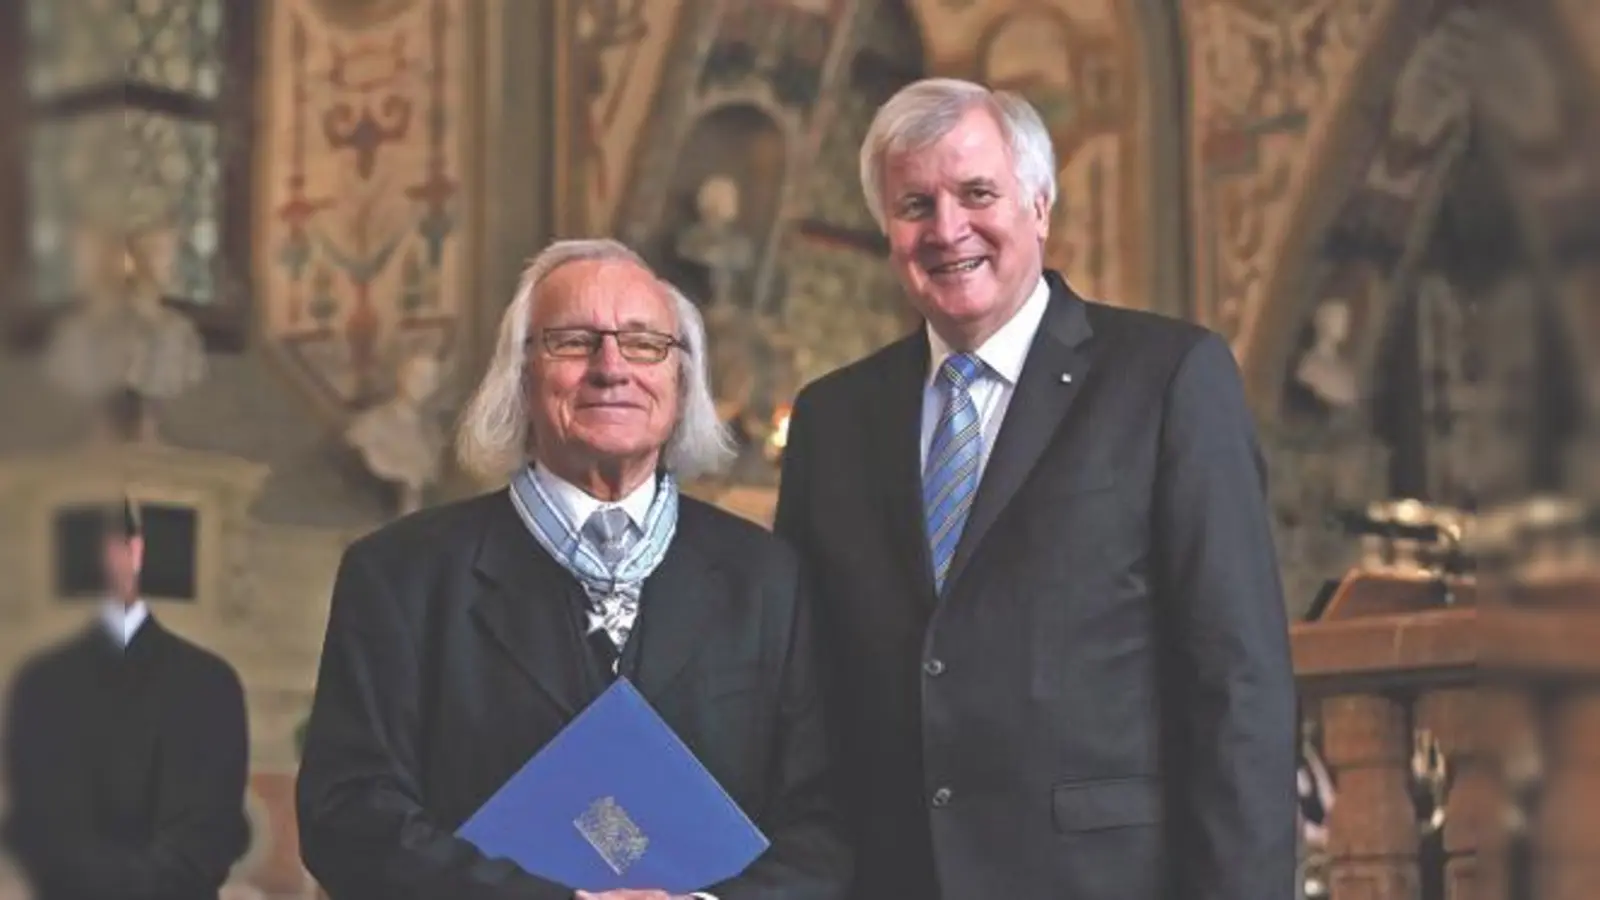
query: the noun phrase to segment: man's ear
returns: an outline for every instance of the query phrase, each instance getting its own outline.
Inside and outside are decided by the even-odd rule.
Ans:
[[[1036,231],[1041,244],[1047,240],[1051,224],[1050,207],[1049,200],[1043,192],[1036,197],[1033,207]]]
[[[145,547],[145,542],[143,536],[134,536],[128,539],[129,554],[134,572],[142,571]]]

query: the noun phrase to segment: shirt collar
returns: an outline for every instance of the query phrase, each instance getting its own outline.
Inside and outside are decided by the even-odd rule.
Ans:
[[[987,370],[1013,386],[1017,383],[1034,338],[1048,305],[1050,290],[1042,275],[1029,297],[1011,318],[975,351],[975,355],[984,363]],[[944,361],[954,351],[930,325],[926,329],[930,350],[930,365],[926,380],[931,384]]]
[[[654,501],[657,488],[657,478],[651,477],[617,502],[601,501],[575,485],[557,476],[541,463],[534,465],[533,475],[559,512],[576,531],[580,531],[593,513],[602,508],[618,506],[627,513],[634,526],[643,531],[648,513]]]
[[[102,621],[118,645],[124,648],[128,646],[148,617],[148,608],[142,599],[127,607],[115,599],[109,599],[102,605]]]

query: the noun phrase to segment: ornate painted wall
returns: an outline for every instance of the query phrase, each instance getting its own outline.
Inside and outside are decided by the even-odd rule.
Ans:
[[[455,363],[462,322],[478,284],[471,274],[477,223],[476,196],[464,174],[477,147],[474,114],[482,78],[472,68],[471,8],[456,0],[351,5],[292,0],[267,6],[262,121],[257,277],[262,344],[283,360],[307,394],[331,411],[344,413],[392,395],[401,362],[418,353]]]
[[[82,277],[122,271],[123,249],[107,239],[91,260],[70,240],[59,312],[0,357],[0,561],[13,576],[0,585],[0,685],[24,657],[83,624],[90,606],[62,595],[56,573],[58,512],[128,490],[142,500],[192,514],[193,597],[151,599],[154,615],[233,662],[245,683],[251,726],[253,842],[230,897],[310,898],[315,890],[299,865],[293,818],[294,735],[309,705],[335,564],[346,543],[395,515],[403,494],[382,470],[440,464],[438,443],[462,394],[458,374],[476,368],[503,299],[528,252],[550,238],[552,13],[545,5],[479,0],[300,1],[266,4],[221,0],[160,0],[106,15],[61,17],[75,47],[131,48],[134,86],[120,84],[123,66],[96,68],[60,102],[146,103],[160,116],[249,120],[255,127],[213,141],[177,145],[205,171],[239,172],[242,195],[219,190],[199,227],[183,218],[184,204],[148,202],[147,231],[173,230],[205,251],[238,230],[253,251],[225,261],[229,303],[237,301],[239,330],[174,290],[160,265],[128,295],[157,321],[200,359],[180,380],[143,376],[129,381],[148,427],[124,438],[100,433],[100,407],[67,387],[129,375],[108,364],[92,372],[78,365],[145,333],[122,330],[118,292],[81,293],[107,284]],[[46,243],[2,264],[6,321],[33,321],[39,298],[15,286],[57,247]],[[223,86],[216,105],[142,82],[140,73],[195,73],[208,64]],[[177,172],[171,142],[124,142],[126,178]],[[421,436],[404,460],[375,462],[352,442],[357,434],[376,434],[382,448]],[[26,207],[5,232],[53,234],[51,211]],[[472,489],[446,469],[433,473],[424,503]],[[128,243],[129,272],[166,259],[143,240]],[[68,323],[83,323],[85,355],[56,349]],[[11,137],[31,134],[8,101],[0,103]],[[398,380],[399,362],[417,352],[440,364],[431,372],[414,362]],[[7,68],[0,95],[9,99],[18,82]],[[489,166],[496,166],[492,199],[483,188]],[[162,201],[163,181],[154,180],[144,193]],[[33,58],[8,54],[5,66]],[[33,31],[6,30],[7,41]]]
[[[732,0],[726,3],[615,3],[566,0],[559,15],[569,52],[558,65],[562,171],[571,174],[559,191],[557,219],[564,234],[613,233],[635,245],[703,305],[712,334],[715,383],[724,412],[746,443],[746,453],[729,482],[706,486],[706,493],[761,519],[768,513],[777,472],[768,460],[790,399],[801,385],[902,335],[912,322],[882,262],[883,242],[859,195],[856,153],[874,108],[899,86],[930,73],[983,79],[1028,95],[1043,112],[1056,140],[1061,191],[1047,257],[1089,295],[1128,306],[1181,310],[1183,266],[1153,266],[1150,261],[1181,254],[1181,220],[1171,214],[1179,167],[1178,70],[1171,65],[1177,18],[1159,3],[1065,0],[1049,3],[852,2],[848,0]]]
[[[1248,357],[1258,318],[1282,276],[1279,263],[1284,258],[1309,191],[1340,158],[1329,137],[1337,131],[1354,88],[1353,73],[1387,27],[1397,5],[1389,0],[1293,0],[1289,2],[1238,0],[1190,0],[1182,5],[1189,52],[1192,236],[1196,267],[1194,316],[1226,335],[1240,357]]]
[[[1504,385],[1533,383],[1552,399],[1517,424],[1530,438],[1496,456],[1503,491],[1569,487],[1581,468],[1568,463],[1548,485],[1531,474],[1600,449],[1594,428],[1554,429],[1569,407],[1593,410],[1600,340],[1595,98],[1600,97],[1600,15],[1587,0],[1541,0],[1514,24],[1446,0],[619,0],[286,0],[256,6],[247,51],[228,51],[253,88],[242,102],[258,126],[222,160],[250,172],[243,326],[162,295],[163,321],[201,336],[203,375],[151,408],[154,438],[107,457],[32,352],[0,355],[0,568],[25,576],[0,581],[0,671],[74,620],[41,568],[52,508],[117,481],[201,510],[202,593],[190,606],[157,609],[240,664],[250,690],[261,836],[241,876],[267,895],[304,896],[288,811],[294,728],[307,703],[334,560],[343,544],[412,502],[431,503],[470,490],[436,451],[527,257],[552,236],[615,234],[633,243],[702,304],[712,328],[718,398],[746,444],[732,477],[694,489],[758,520],[770,515],[785,406],[801,384],[890,342],[914,324],[882,260],[884,244],[859,195],[856,153],[874,108],[904,83],[931,73],[977,78],[1024,92],[1043,111],[1057,143],[1061,195],[1047,255],[1082,291],[1101,300],[1196,318],[1230,338],[1263,426],[1290,605],[1300,609],[1353,551],[1339,517],[1370,500],[1409,490],[1457,502],[1479,488],[1458,475],[1488,422],[1511,412]],[[252,7],[232,0],[166,0],[191,12]],[[1464,359],[1487,353],[1493,379],[1468,379]],[[1487,88],[1460,74],[1485,61],[1501,77]],[[361,445],[416,449],[385,462]],[[0,223],[0,245],[18,232],[21,213]]]

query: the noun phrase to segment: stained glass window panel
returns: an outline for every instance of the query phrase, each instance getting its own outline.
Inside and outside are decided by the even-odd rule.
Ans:
[[[129,43],[125,38],[119,41],[119,31],[126,31],[130,23],[122,11],[128,0],[33,0],[28,5],[29,46],[28,51],[28,74],[31,91],[37,97],[49,97],[118,80],[122,77],[126,55],[119,50],[119,44]]]
[[[219,245],[218,200],[220,174],[217,125],[205,120],[188,120],[146,110],[111,108],[93,114],[41,123],[34,131],[31,197],[34,220],[31,237],[37,297],[47,302],[63,300],[70,289],[71,232],[80,224],[103,225],[114,223],[132,232],[163,231],[173,247],[170,269],[163,273],[166,293],[201,305],[216,299],[215,263]]]
[[[31,219],[29,233],[29,248],[33,263],[34,295],[43,302],[63,302],[73,289],[72,237],[76,230],[77,215],[72,208],[79,195],[73,188],[72,172],[77,167],[70,156],[74,146],[70,128],[57,123],[43,123],[32,129],[29,178]]]
[[[208,99],[218,96],[223,63],[218,45],[223,21],[222,0],[32,0],[28,17],[30,44],[29,82],[35,97],[49,97],[126,79]]]
[[[29,138],[28,193],[31,219],[27,231],[35,300],[49,304],[73,301],[75,244],[85,229],[156,233],[164,250],[160,266],[166,295],[199,306],[218,301],[218,261],[223,253],[221,211],[223,132],[229,112],[218,107],[225,66],[225,0],[32,0],[26,4],[28,81],[36,113]]]

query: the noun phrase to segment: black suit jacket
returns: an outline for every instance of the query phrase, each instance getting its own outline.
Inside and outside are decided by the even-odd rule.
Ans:
[[[13,683],[6,728],[7,790],[10,808],[4,835],[39,900],[214,900],[230,869],[248,847],[249,828],[244,808],[248,768],[248,727],[243,690],[233,669],[223,660],[164,629],[153,617],[147,618],[124,652],[97,621],[80,635],[26,663]]]
[[[585,650],[579,624],[583,589],[531,536],[503,491],[403,518],[350,546],[339,570],[297,788],[303,862],[335,900],[427,898],[566,900],[573,890],[526,873],[507,861],[491,861],[452,832],[606,687]],[[642,590],[639,618],[623,659],[624,672],[773,843],[768,852],[740,877],[711,888],[721,899],[841,897],[849,874],[849,853],[838,835],[828,779],[823,713],[815,680],[808,607],[793,554],[766,531],[685,496],[673,544]]]
[[[1063,900],[1278,900],[1294,895],[1294,705],[1286,625],[1253,426],[1230,350],[1219,337],[1190,324],[1082,301],[1052,271],[1051,298],[985,470],[941,599],[935,598],[920,502],[919,421],[930,352],[922,331],[807,387],[795,402],[776,526],[798,548],[816,587],[819,620],[858,855],[857,897],[1056,898]]]

